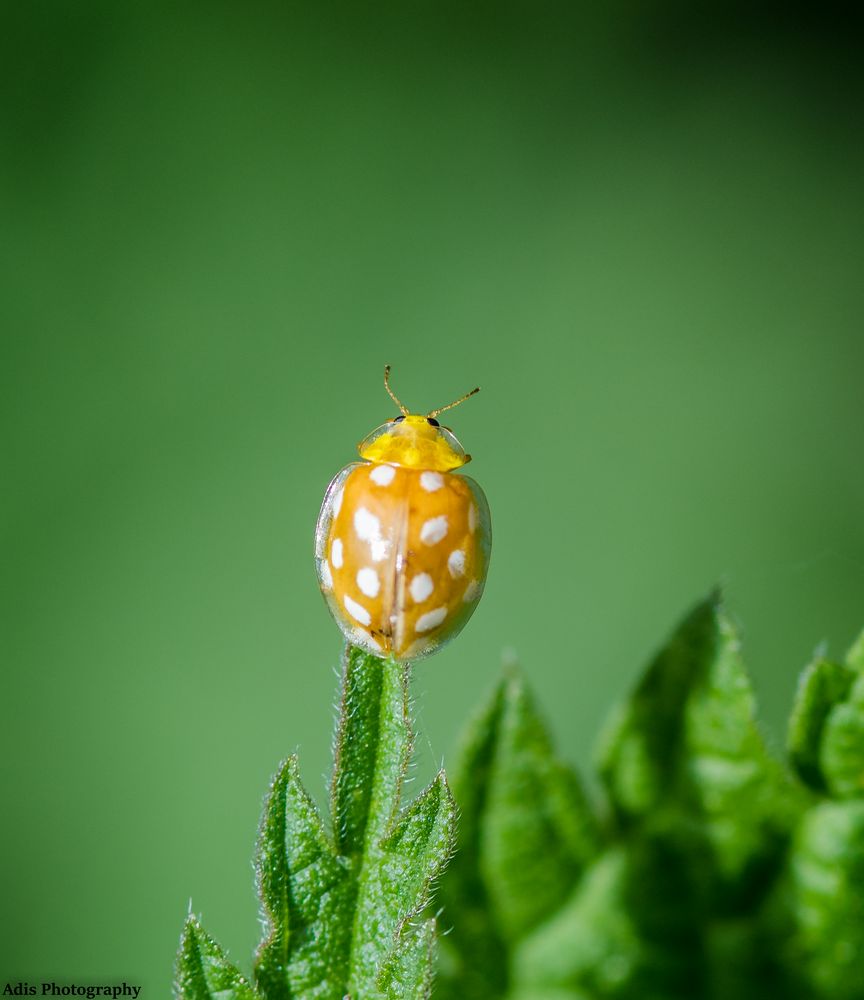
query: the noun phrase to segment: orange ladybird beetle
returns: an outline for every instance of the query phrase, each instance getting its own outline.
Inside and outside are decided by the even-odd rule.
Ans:
[[[435,418],[479,391],[478,387],[452,403],[423,415],[411,413],[396,397],[389,384],[390,366],[384,368],[385,389],[401,412],[367,436],[357,447],[363,461],[349,464],[338,473],[328,486],[317,522],[315,552],[319,584],[331,612],[348,642],[376,655],[389,655],[398,660],[414,660],[437,651],[460,631],[472,614],[483,591],[491,549],[491,529],[488,505],[482,489],[470,478],[453,472],[471,460],[451,431]]]

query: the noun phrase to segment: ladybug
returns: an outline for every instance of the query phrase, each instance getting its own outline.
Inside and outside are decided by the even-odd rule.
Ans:
[[[316,526],[315,553],[318,580],[329,609],[348,642],[378,656],[389,656],[399,661],[415,660],[437,651],[461,630],[475,609],[483,591],[491,550],[491,525],[488,505],[482,489],[471,479],[453,472],[471,460],[452,432],[438,423],[437,416],[478,392],[479,386],[459,399],[425,415],[411,413],[391,391],[389,365],[384,370],[385,389],[401,413],[370,433],[357,447],[362,460],[345,466],[328,485]]]

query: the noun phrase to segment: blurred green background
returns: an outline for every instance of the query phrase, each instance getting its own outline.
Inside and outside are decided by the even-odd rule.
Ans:
[[[323,800],[340,638],[317,591],[311,553],[313,528],[323,489],[365,433],[392,413],[380,376],[389,361],[399,395],[425,410],[481,383],[484,393],[449,416],[492,503],[495,543],[487,595],[461,638],[415,671],[421,776],[450,755],[464,717],[497,677],[503,649],[517,650],[566,756],[586,766],[601,719],[681,613],[719,581],[741,626],[769,737],[778,745],[798,672],[820,640],[839,654],[864,622],[864,255],[864,149],[859,34],[845,7],[656,3],[306,4],[246,3],[119,4],[84,2],[6,6],[0,38],[0,118],[3,726],[1,979],[128,980],[164,996],[189,898],[209,929],[247,970],[258,928],[250,862],[261,797],[280,757],[299,748],[308,785]]]

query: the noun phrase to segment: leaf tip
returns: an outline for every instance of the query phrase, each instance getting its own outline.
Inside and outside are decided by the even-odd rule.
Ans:
[[[845,660],[845,664],[848,668],[860,673],[864,673],[864,628],[853,642],[846,655]]]
[[[200,927],[200,922],[198,918],[191,908],[192,902],[190,897],[189,904],[189,908],[182,927],[180,942],[180,948],[181,952],[186,951],[192,942],[194,942],[197,932]]]

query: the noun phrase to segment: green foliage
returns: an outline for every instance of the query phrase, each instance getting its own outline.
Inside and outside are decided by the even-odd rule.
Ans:
[[[425,998],[431,996],[435,937],[435,922],[427,919],[417,927],[411,927],[401,934],[396,947],[386,960],[378,977],[378,986],[388,1000],[399,1000],[406,997],[420,997]]]
[[[217,996],[222,1000],[254,1000],[256,993],[250,984],[232,964],[219,946],[207,935],[194,915],[190,914],[185,925],[177,958],[175,985],[175,995],[192,1000],[208,1000]]]
[[[714,598],[693,610],[648,668],[632,696],[613,717],[600,741],[599,770],[617,816],[625,829],[656,826],[659,821],[687,831],[684,854],[699,862],[699,876],[709,903],[733,911],[749,904],[753,882],[761,880],[778,861],[780,845],[789,832],[794,807],[793,791],[778,762],[769,755],[755,721],[754,697],[740,656],[737,635]]]
[[[506,988],[508,950],[563,903],[596,850],[597,832],[576,775],[554,756],[550,739],[521,678],[514,674],[505,679],[468,731],[454,775],[454,791],[460,807],[459,844],[450,872],[441,885],[446,918],[454,923],[454,933],[443,941],[442,972],[435,996],[482,997],[497,995]]]
[[[822,795],[802,817],[789,858],[786,876],[778,891],[778,907],[786,918],[780,943],[784,964],[790,976],[802,984],[803,995],[834,1000],[859,1000],[864,994],[864,631],[841,664],[832,664],[822,658],[805,672],[792,716],[788,741],[792,761],[804,781]]]
[[[757,1000],[770,995],[797,1000],[862,1000],[864,996],[864,635],[842,665],[820,660],[805,672],[789,726],[789,766],[768,751],[756,721],[754,700],[734,629],[717,597],[710,597],[689,614],[648,667],[630,697],[614,711],[600,738],[597,759],[604,800],[598,811],[585,800],[577,778],[554,758],[550,741],[519,677],[507,677],[469,729],[455,770],[454,789],[462,810],[456,858],[443,880],[441,894],[452,933],[442,943],[436,996],[469,1000]]]
[[[822,750],[826,724],[833,709],[847,699],[855,679],[855,672],[842,665],[820,658],[805,669],[801,677],[797,698],[790,720],[787,745],[790,762],[804,783],[821,792],[826,790],[826,780],[822,765]]]
[[[457,852],[441,881],[439,897],[449,933],[440,939],[434,996],[440,1000],[763,1000],[864,1000],[864,633],[842,663],[819,657],[804,671],[790,720],[785,762],[768,751],[756,721],[754,698],[733,626],[714,595],[686,617],[602,730],[597,757],[602,802],[591,803],[577,775],[559,757],[522,677],[511,670],[467,729],[453,774],[460,815]],[[252,979],[247,981],[190,915],[177,962],[177,995],[183,1000],[424,999],[431,996],[437,924],[429,905],[432,886],[453,850],[454,804],[442,774],[408,807],[399,805],[411,749],[406,670],[351,649],[346,658],[331,797],[332,833],[327,830],[299,779],[296,759],[286,760],[273,782],[261,825],[256,868],[266,927]]]
[[[254,967],[254,986],[241,975],[193,916],[188,920],[177,961],[176,994],[182,1000],[338,1000],[349,995],[354,1000],[423,1000],[431,995],[435,931],[434,921],[418,919],[431,898],[431,888],[452,852],[456,810],[443,773],[413,802],[401,808],[401,790],[410,760],[413,739],[408,716],[407,668],[349,648],[345,659],[331,798],[333,832],[329,832],[301,782],[296,758],[288,758],[275,776],[264,808],[255,867],[265,926]]]
[[[804,996],[825,997],[834,1000],[856,1000],[864,995],[864,799],[821,802],[806,813],[799,828],[790,857],[786,891],[790,927],[782,939],[784,963],[791,976],[801,981]]]

